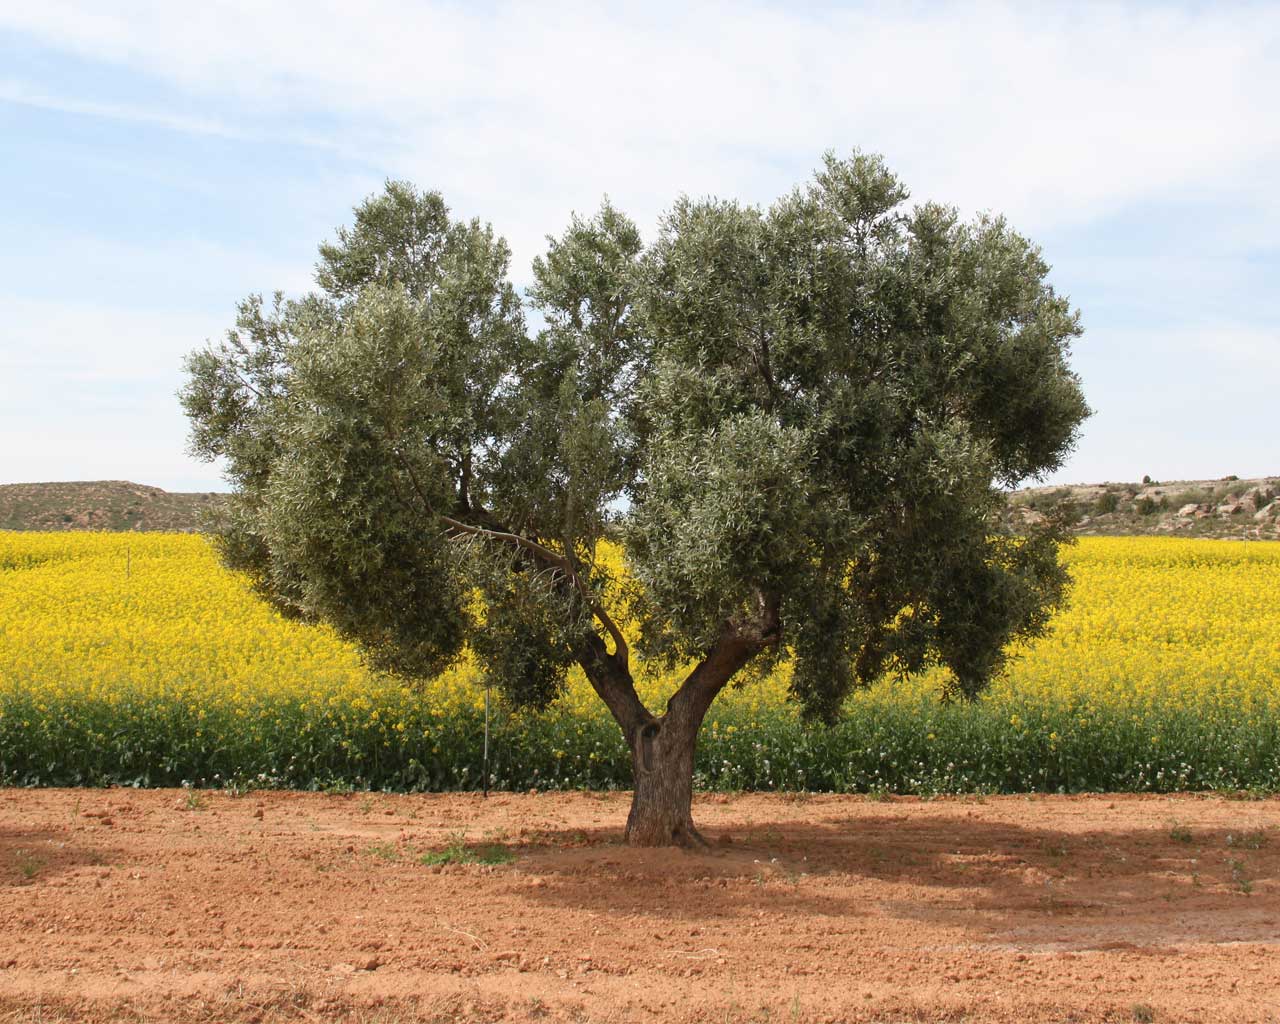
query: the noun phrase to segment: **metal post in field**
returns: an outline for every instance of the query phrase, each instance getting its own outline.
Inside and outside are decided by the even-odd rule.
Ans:
[[[485,722],[483,756],[483,797],[487,799],[489,787],[489,746],[490,724],[490,684],[486,673],[485,700]]]

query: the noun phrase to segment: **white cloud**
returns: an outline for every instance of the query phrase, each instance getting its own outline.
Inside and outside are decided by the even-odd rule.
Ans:
[[[1280,126],[1271,109],[1279,88],[1280,8],[1004,4],[795,8],[724,4],[641,7],[566,4],[428,5],[407,2],[264,4],[226,0],[194,6],[154,2],[97,5],[46,0],[0,13],[0,22],[56,46],[154,75],[174,89],[185,111],[192,101],[237,103],[245,118],[276,117],[303,134],[308,113],[340,116],[332,142],[350,150],[354,137],[375,162],[450,195],[462,212],[483,214],[511,237],[523,266],[574,209],[592,209],[606,190],[649,231],[656,215],[679,191],[719,193],[765,202],[794,182],[825,148],[857,145],[884,152],[919,195],[1005,212],[1028,230],[1089,221],[1128,203],[1190,189],[1230,195],[1275,213],[1268,174],[1280,147]]]
[[[200,134],[237,139],[245,137],[225,124],[213,119],[197,117],[187,117],[128,104],[108,103],[54,95],[13,79],[0,81],[0,101],[17,105],[69,113],[151,124],[191,134]]]
[[[1280,87],[1280,5],[870,4],[862,8],[749,5],[428,4],[383,0],[264,4],[247,0],[211,0],[199,5],[121,0],[113,5],[47,0],[0,6],[0,28],[46,46],[147,77],[128,99],[75,94],[66,83],[22,81],[12,69],[0,85],[0,100],[233,139],[297,141],[319,148],[313,174],[278,201],[337,219],[386,173],[444,191],[457,213],[490,219],[514,244],[516,279],[573,211],[589,212],[606,192],[651,236],[657,216],[681,191],[767,202],[806,175],[827,147],[883,152],[917,196],[1003,212],[1030,234],[1075,227],[1072,288],[1089,328],[1075,359],[1097,411],[1067,477],[1274,472],[1274,452],[1259,413],[1280,369],[1280,333],[1266,323],[1226,322],[1252,251],[1274,252],[1279,220],[1280,121],[1273,109]],[[110,283],[121,298],[112,307],[69,307],[53,298],[4,301],[0,333],[0,480],[120,476],[189,487],[201,471],[179,453],[186,427],[174,399],[180,355],[228,325],[233,300],[249,290],[306,287],[319,234],[270,245],[270,258],[256,255],[265,239],[132,245],[84,238],[9,260],[48,258],[49,274]],[[1182,204],[1224,211],[1216,224],[1162,225],[1175,250],[1155,269],[1145,249],[1091,228],[1129,208]],[[1174,331],[1109,327],[1086,305],[1097,295],[1127,315],[1180,320]],[[212,168],[209,180],[183,181],[185,191],[228,189]],[[136,176],[172,174],[139,154]],[[335,170],[330,153],[356,158],[358,170]],[[41,422],[39,455],[26,440]]]

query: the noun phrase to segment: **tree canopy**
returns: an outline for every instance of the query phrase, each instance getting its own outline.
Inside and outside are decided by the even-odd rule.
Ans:
[[[965,221],[949,206],[906,206],[907,191],[879,157],[828,155],[813,179],[764,209],[729,201],[678,199],[646,248],[635,225],[609,203],[549,241],[522,299],[510,281],[510,250],[487,224],[452,220],[441,196],[395,181],[356,209],[354,224],[320,247],[315,292],[298,300],[247,298],[226,338],[189,356],[183,396],[196,454],[223,461],[235,491],[218,534],[222,557],[285,614],[330,623],[361,646],[374,666],[413,678],[435,673],[469,647],[511,701],[540,707],[556,697],[576,662],[613,713],[633,751],[638,789],[627,834],[636,842],[697,841],[686,798],[698,725],[717,692],[746,664],[793,658],[793,695],[809,716],[831,721],[853,687],[937,663],[951,667],[956,695],[973,696],[1002,668],[1011,642],[1038,635],[1065,591],[1054,523],[1017,537],[1000,527],[1001,488],[1060,467],[1088,410],[1068,359],[1079,316],[1050,286],[1042,253],[998,216]],[[694,666],[663,714],[644,709],[633,688],[622,618],[638,623],[643,656]],[[598,549],[609,539],[624,546],[629,577],[612,581]],[[526,302],[545,325],[531,333],[523,316]]]

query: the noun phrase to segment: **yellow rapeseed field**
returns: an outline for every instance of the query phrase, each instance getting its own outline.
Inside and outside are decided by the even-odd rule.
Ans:
[[[0,532],[0,779],[21,782],[245,783],[305,785],[465,786],[476,783],[476,730],[483,703],[483,678],[468,662],[417,687],[365,670],[356,651],[327,630],[284,621],[250,595],[243,581],[222,569],[205,539],[193,535]],[[885,683],[851,698],[845,723],[833,729],[804,728],[786,701],[787,668],[757,683],[725,692],[708,719],[699,771],[703,785],[897,789],[1150,788],[1215,785],[1275,787],[1280,709],[1280,544],[1145,538],[1090,538],[1065,551],[1075,580],[1070,607],[1058,615],[1050,634],[1024,652],[976,705],[939,705],[940,672]],[[585,681],[576,676],[566,697],[546,716],[497,710],[497,784],[612,785],[627,781],[625,751]],[[642,672],[644,695],[656,704],[676,679]]]

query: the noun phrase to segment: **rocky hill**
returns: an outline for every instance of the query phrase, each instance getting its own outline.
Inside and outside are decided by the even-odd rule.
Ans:
[[[1280,476],[1242,480],[1233,476],[1215,480],[1128,483],[1035,487],[1010,493],[1007,518],[1015,529],[1051,515],[1065,516],[1080,535],[1167,535],[1245,539],[1280,539]],[[0,530],[129,530],[192,531],[201,529],[206,513],[215,509],[222,496],[216,492],[178,493],[124,481],[0,484]]]
[[[1176,481],[1152,481],[1149,477],[1136,484],[1116,483],[1028,488],[1009,495],[1009,518],[1014,526],[1032,523],[1047,515],[1065,515],[1079,535],[1166,535],[1236,539],[1280,539],[1280,477],[1244,479],[1232,475],[1218,480]]]
[[[204,512],[217,504],[221,496],[215,492],[175,493],[126,481],[95,481],[85,482],[28,483],[0,485],[0,530],[94,530],[127,531],[135,530],[188,532],[200,529]]]

